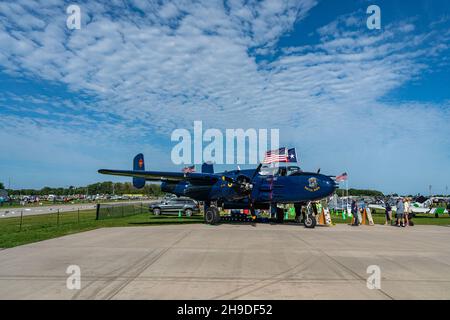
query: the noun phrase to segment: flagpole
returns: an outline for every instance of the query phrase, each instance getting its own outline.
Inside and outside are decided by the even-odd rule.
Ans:
[[[346,211],[348,208],[348,199],[349,201],[348,196],[348,176],[347,174],[346,185]]]

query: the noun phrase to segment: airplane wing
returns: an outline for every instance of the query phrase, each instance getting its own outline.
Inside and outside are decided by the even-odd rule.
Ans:
[[[207,173],[193,173],[171,172],[148,171],[134,170],[119,170],[101,169],[97,171],[102,174],[105,174],[121,176],[126,176],[144,179],[148,181],[160,181],[177,182],[185,180],[188,181],[210,182],[212,185],[220,179],[219,175]]]

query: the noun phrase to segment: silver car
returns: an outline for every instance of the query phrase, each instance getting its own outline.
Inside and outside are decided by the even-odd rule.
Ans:
[[[188,217],[192,216],[192,214],[200,212],[199,204],[195,201],[191,199],[187,198],[173,198],[169,199],[165,199],[161,201],[149,204],[149,209],[151,213],[152,211],[154,215],[159,215],[163,213],[166,214],[183,214]]]

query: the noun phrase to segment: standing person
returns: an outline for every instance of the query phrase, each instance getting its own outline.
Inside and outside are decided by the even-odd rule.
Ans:
[[[410,203],[408,198],[405,198],[404,203],[404,227],[409,226],[409,219],[410,209],[411,211]]]
[[[396,225],[399,227],[404,227],[404,205],[403,200],[404,199],[400,198],[397,203],[396,208],[397,206],[396,217]]]
[[[362,216],[364,212],[365,208],[366,210],[366,205],[364,199],[365,198],[361,198],[359,203],[358,206],[359,208],[358,213],[358,217],[359,223],[360,225],[363,221],[362,220]]]
[[[358,207],[356,202],[353,198],[351,205],[351,211],[354,218],[355,219],[353,224],[351,225],[354,226],[359,226],[358,211]]]
[[[385,208],[385,212],[386,218],[385,225],[391,224],[392,216],[392,208],[390,204],[388,203],[387,202]]]

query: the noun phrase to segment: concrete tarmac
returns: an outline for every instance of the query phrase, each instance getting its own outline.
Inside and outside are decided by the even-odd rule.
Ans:
[[[353,227],[346,225],[309,229],[296,225],[236,225],[224,224],[217,226],[197,225],[148,226],[99,229],[9,249],[0,250],[0,299],[450,299],[450,227],[420,226],[404,228],[385,226],[370,226]],[[67,277],[66,270],[70,264],[81,267],[81,290],[69,290],[66,286]],[[381,289],[368,289],[366,282],[368,277],[367,268],[372,265],[379,266],[381,273]]]

